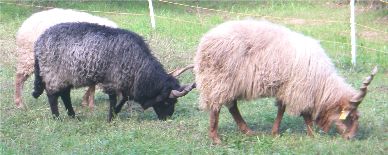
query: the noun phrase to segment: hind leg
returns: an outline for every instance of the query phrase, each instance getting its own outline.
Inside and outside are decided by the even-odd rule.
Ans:
[[[229,111],[233,117],[233,118],[238,126],[241,132],[247,135],[253,135],[255,134],[254,131],[253,131],[248,127],[246,123],[242,117],[240,113],[237,105],[237,101],[235,100],[234,100],[232,105],[229,109]]]
[[[71,89],[70,88],[66,88],[66,89],[62,91],[60,95],[61,95],[61,98],[64,103],[65,107],[67,110],[68,115],[72,117],[73,118],[75,118],[75,113],[71,103],[71,99],[70,94]]]
[[[278,100],[277,99],[276,104],[278,108],[277,116],[274,122],[272,130],[272,135],[274,136],[279,135],[279,130],[280,124],[282,120],[285,110],[286,106],[284,105],[282,101]]]
[[[27,44],[23,44],[23,47],[18,44],[16,48],[17,60],[15,83],[15,94],[14,98],[16,106],[16,107],[21,108],[25,106],[23,103],[22,98],[23,87],[25,82],[30,75],[34,72],[34,65],[35,63],[34,58],[34,54],[33,49],[32,49],[28,46],[29,47],[24,46]]]
[[[29,48],[24,46],[17,45],[16,51],[17,57],[17,64],[15,82],[14,102],[15,102],[17,108],[21,108],[25,106],[23,103],[22,98],[23,87],[25,82],[28,78],[34,71],[34,63],[35,63],[34,59],[34,55],[33,51]]]
[[[24,106],[22,100],[22,95],[23,87],[25,82],[29,76],[29,75],[22,73],[17,73],[15,79],[15,84],[14,101],[15,103],[17,108],[23,108]]]
[[[88,105],[90,110],[93,111],[94,107],[94,101],[95,87],[97,86],[93,85],[92,86],[91,85],[85,93],[83,97],[82,104],[83,107],[86,107]]]
[[[209,136],[212,140],[214,144],[221,144],[221,141],[218,134],[218,124],[220,109],[211,109],[210,112],[210,123]]]
[[[52,95],[47,94],[48,98],[48,99],[52,113],[54,117],[54,118],[58,118],[59,117],[58,104],[58,99],[59,95],[57,94],[50,94]]]

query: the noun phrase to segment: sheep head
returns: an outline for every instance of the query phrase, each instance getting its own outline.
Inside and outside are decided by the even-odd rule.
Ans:
[[[358,124],[359,113],[357,109],[359,104],[361,103],[367,92],[367,88],[373,79],[374,76],[377,72],[377,67],[375,67],[372,71],[371,75],[366,78],[363,82],[362,86],[360,87],[360,91],[349,99],[344,101],[340,104],[341,109],[338,109],[336,117],[337,118],[335,122],[337,129],[337,130],[345,139],[349,139],[354,137],[358,129],[359,123]]]
[[[172,116],[174,112],[175,105],[177,101],[177,98],[184,96],[189,93],[192,89],[196,87],[196,84],[194,83],[187,85],[179,86],[179,84],[177,80],[176,81],[177,76],[178,76],[189,69],[193,68],[195,66],[193,65],[189,65],[185,67],[180,69],[177,69],[169,73],[170,79],[171,80],[169,80],[171,84],[167,84],[168,82],[165,84],[171,86],[175,89],[172,89],[171,91],[170,87],[165,87],[162,92],[162,93],[158,95],[155,99],[148,102],[148,103],[144,104],[143,108],[148,108],[146,107],[152,106],[154,109],[159,119],[164,120],[168,117]]]
[[[159,104],[153,104],[153,107],[158,116],[159,119],[164,120],[168,117],[172,116],[176,102],[177,102],[177,98],[181,97],[185,95],[193,89],[196,85],[195,83],[191,83],[193,84],[185,85],[181,86],[179,89],[175,90],[171,90],[169,95],[166,99],[166,97],[161,97],[165,95],[161,95],[156,98],[156,102]]]

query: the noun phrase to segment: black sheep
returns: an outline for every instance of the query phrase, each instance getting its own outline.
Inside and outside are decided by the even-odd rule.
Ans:
[[[139,103],[145,109],[153,107],[159,119],[163,119],[173,114],[175,105],[177,98],[186,94],[196,86],[193,84],[181,87],[177,79],[171,75],[167,74],[162,65],[152,54],[148,46],[144,41],[142,37],[130,31],[87,23],[63,23],[49,28],[45,33],[40,36],[35,45],[35,76],[33,97],[37,98],[46,90],[52,113],[56,116],[59,116],[58,107],[58,97],[61,97],[67,110],[69,115],[74,117],[75,113],[72,107],[70,99],[70,89],[75,88],[99,84],[105,93],[109,95],[110,104],[108,121],[111,121],[113,114],[119,112],[122,104],[129,100],[133,100]],[[117,96],[120,92],[123,97],[119,104],[116,108]]]

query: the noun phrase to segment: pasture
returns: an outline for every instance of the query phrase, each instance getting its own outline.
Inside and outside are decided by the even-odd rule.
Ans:
[[[375,9],[364,3],[356,5],[357,37],[357,67],[352,67],[350,49],[349,7],[341,1],[326,0],[318,1],[176,1],[184,4],[216,9],[216,11],[168,3],[164,1],[153,1],[156,17],[156,30],[151,29],[149,20],[148,3],[141,1],[100,2],[96,1],[86,1],[72,2],[64,1],[54,2],[38,1],[16,2],[10,1],[0,2],[0,154],[168,154],[388,154],[388,146],[388,9]],[[220,116],[219,131],[223,144],[214,146],[208,137],[209,117],[207,112],[198,109],[198,91],[194,90],[184,97],[179,98],[173,117],[165,121],[159,121],[152,109],[143,110],[137,103],[129,102],[111,123],[106,123],[109,101],[107,95],[98,89],[95,96],[96,107],[93,111],[81,106],[82,97],[86,89],[82,88],[72,91],[72,103],[79,120],[68,117],[64,109],[63,104],[59,104],[61,120],[53,120],[46,96],[35,99],[31,96],[33,85],[33,77],[29,78],[24,87],[23,98],[26,109],[16,109],[13,99],[15,70],[16,72],[15,34],[24,20],[34,13],[44,9],[25,5],[66,8],[81,10],[98,11],[89,13],[107,18],[115,22],[122,28],[136,32],[145,38],[156,56],[168,71],[191,64],[200,38],[207,31],[214,26],[228,20],[250,18],[259,19],[263,17],[273,22],[285,25],[291,29],[320,40],[323,47],[335,64],[339,73],[354,87],[358,89],[363,79],[369,75],[373,66],[378,65],[379,71],[369,88],[369,92],[359,108],[361,113],[360,126],[357,136],[352,140],[344,140],[333,129],[327,134],[314,127],[315,137],[306,136],[306,128],[302,117],[285,115],[281,125],[279,137],[272,137],[271,130],[277,109],[274,105],[274,99],[270,98],[251,101],[239,101],[239,107],[242,115],[252,129],[259,133],[249,137],[240,133],[231,115],[223,108]],[[194,81],[194,74],[189,71],[179,77],[180,83],[188,83]],[[229,13],[220,11],[226,9]]]

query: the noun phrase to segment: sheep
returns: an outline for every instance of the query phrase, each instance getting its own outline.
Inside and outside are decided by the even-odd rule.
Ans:
[[[70,89],[98,84],[102,87],[103,91],[108,94],[110,102],[108,118],[108,122],[110,122],[114,114],[119,112],[122,105],[129,100],[133,100],[141,105],[145,109],[152,107],[156,113],[159,119],[163,120],[173,114],[175,105],[177,98],[185,95],[195,87],[195,83],[181,87],[178,80],[174,76],[167,74],[162,65],[152,54],[148,46],[144,41],[142,37],[135,33],[122,29],[112,28],[90,23],[63,23],[54,26],[45,31],[37,41],[35,47],[35,72],[34,91],[32,94],[35,98],[39,97],[45,88],[52,113],[55,117],[59,116],[57,104],[58,97],[61,97],[67,110],[69,116],[74,117],[75,113],[72,107],[70,97]],[[118,106],[116,106],[117,99],[117,94],[122,94],[122,98]]]
[[[312,125],[313,121],[327,133],[332,123],[336,124],[344,138],[353,138],[358,128],[358,116],[357,108],[366,94],[366,89],[376,72],[377,68],[373,71],[371,76],[364,83],[359,92],[347,84],[343,78],[338,75],[333,63],[316,40],[293,31],[285,27],[262,20],[247,19],[247,20],[225,22],[208,31],[201,39],[194,60],[195,64],[194,68],[196,84],[200,94],[200,107],[210,112],[210,123],[209,136],[215,144],[222,143],[217,132],[220,108],[225,105],[233,117],[241,132],[250,135],[254,134],[243,119],[237,107],[237,100],[252,100],[265,97],[275,97],[277,101],[278,114],[271,132],[278,135],[278,129],[285,109],[290,115],[302,115],[308,128],[308,134],[312,136]]]
[[[48,10],[39,12],[32,15],[26,20],[24,21],[22,25],[19,29],[16,35],[17,55],[17,68],[15,80],[15,84],[14,101],[17,108],[23,108],[22,95],[23,87],[24,83],[33,72],[34,70],[34,56],[33,51],[35,42],[38,38],[44,31],[50,27],[60,23],[71,22],[86,22],[95,23],[112,27],[117,28],[117,24],[107,19],[100,17],[94,16],[90,14],[76,11],[68,9],[63,9],[56,8]],[[94,104],[93,96],[95,88],[94,86],[90,86],[88,90],[84,95],[82,105],[86,105],[89,101],[89,107],[93,110]]]

